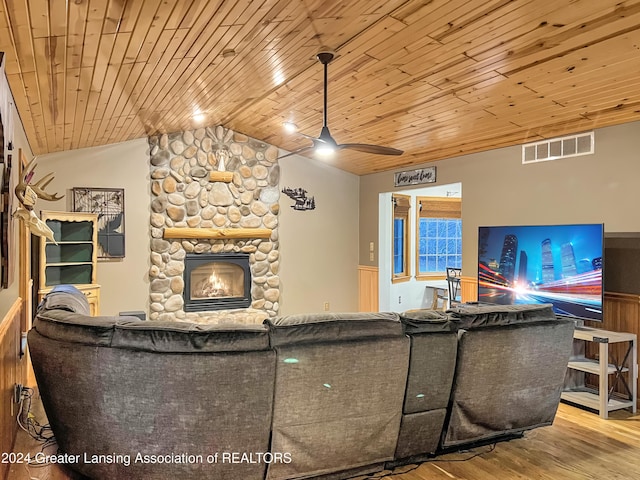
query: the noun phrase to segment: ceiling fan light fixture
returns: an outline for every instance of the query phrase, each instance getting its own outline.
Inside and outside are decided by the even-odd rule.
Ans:
[[[348,143],[338,144],[330,133],[328,125],[327,101],[328,93],[328,64],[335,58],[335,52],[324,47],[316,56],[317,60],[323,65],[323,108],[322,112],[323,118],[322,128],[319,137],[314,137],[299,132],[298,134],[312,141],[314,146],[307,146],[281,156],[278,158],[283,158],[294,155],[312,151],[318,157],[325,158],[329,158],[334,155],[336,151],[344,149],[358,151],[364,153],[378,155],[401,155],[404,151],[394,148],[370,144],[358,143]],[[291,122],[285,122],[284,125],[286,129]]]
[[[327,144],[322,144],[317,146],[316,146],[314,150],[315,154],[323,158],[328,158],[334,155],[336,150],[336,148],[331,145]]]

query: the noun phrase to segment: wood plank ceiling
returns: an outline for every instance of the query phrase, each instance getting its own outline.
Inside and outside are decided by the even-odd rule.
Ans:
[[[398,158],[342,150],[331,164],[359,175],[396,168],[640,119],[640,0],[235,0],[0,0],[0,51],[6,52],[6,72],[34,154],[110,144],[161,132],[174,132],[198,127],[193,114],[203,113],[205,126],[222,125],[291,151],[309,144],[309,140],[283,131],[282,122],[294,121],[305,134],[318,136],[322,123],[322,68],[314,56],[325,45],[338,54],[329,67],[329,126],[338,143],[375,143],[405,150]]]

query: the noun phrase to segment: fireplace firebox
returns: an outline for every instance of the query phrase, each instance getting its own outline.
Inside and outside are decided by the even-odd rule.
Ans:
[[[204,253],[200,254],[187,254],[185,259],[184,280],[184,311],[191,312],[245,308],[251,306],[251,277],[248,254],[236,253],[223,253],[217,254]]]

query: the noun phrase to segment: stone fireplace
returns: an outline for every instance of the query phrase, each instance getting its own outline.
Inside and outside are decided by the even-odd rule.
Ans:
[[[150,320],[185,320],[204,323],[259,323],[278,314],[280,295],[278,218],[279,210],[279,183],[278,148],[218,126],[150,137],[151,214],[150,219]],[[212,255],[220,255],[228,260],[220,262],[213,272],[207,264]],[[231,285],[220,286],[222,279]]]
[[[221,310],[239,308],[248,308],[251,304],[251,278],[249,266],[249,255],[241,253],[237,254],[228,253],[212,254],[202,253],[204,254],[187,254],[185,259],[184,282],[184,310],[188,312]]]

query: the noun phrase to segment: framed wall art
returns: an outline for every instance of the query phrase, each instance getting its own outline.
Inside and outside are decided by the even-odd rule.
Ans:
[[[123,258],[125,254],[124,189],[116,188],[73,187],[72,191],[73,197],[73,211],[80,212],[96,213],[98,217],[97,223],[98,227],[98,257],[103,259],[118,258]]]

